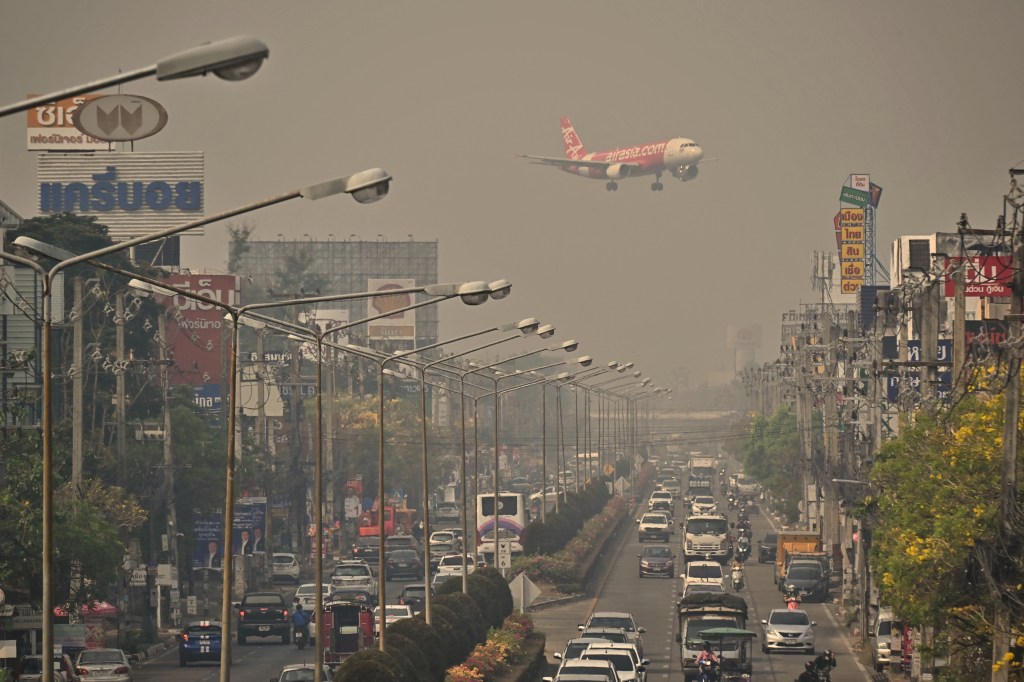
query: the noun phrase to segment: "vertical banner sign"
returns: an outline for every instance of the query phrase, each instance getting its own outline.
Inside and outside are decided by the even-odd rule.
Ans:
[[[834,221],[837,232],[840,260],[841,291],[845,294],[854,294],[865,282],[867,275],[866,270],[869,265],[867,261],[866,208],[870,202],[870,177],[864,174],[854,174],[849,176],[840,194],[840,209]]]

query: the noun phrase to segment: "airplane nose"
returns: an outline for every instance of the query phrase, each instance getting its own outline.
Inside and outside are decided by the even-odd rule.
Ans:
[[[701,147],[697,146],[697,147],[692,148],[691,152],[694,162],[701,160],[703,156],[703,151]]]

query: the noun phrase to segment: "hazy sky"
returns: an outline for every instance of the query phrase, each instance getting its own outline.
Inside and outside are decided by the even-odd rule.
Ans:
[[[885,189],[878,215],[878,250],[884,257],[895,236],[953,229],[960,212],[967,212],[975,227],[993,227],[1012,165],[1024,160],[1022,49],[1024,6],[1019,0],[968,1],[634,2],[528,0],[485,2],[99,0],[56,2],[5,0],[0,8],[0,104],[144,66],[199,43],[242,34],[257,36],[270,46],[271,58],[254,78],[237,84],[210,78],[160,83],[150,79],[125,86],[125,92],[153,97],[171,116],[164,132],[136,144],[136,151],[206,151],[206,210],[213,213],[366,167],[381,166],[396,177],[389,198],[366,207],[343,198],[310,204],[295,202],[249,215],[259,239],[295,236],[440,240],[442,281],[508,278],[515,284],[511,298],[471,310],[448,302],[441,311],[443,337],[531,315],[557,325],[559,339],[576,338],[598,361],[629,359],[663,385],[683,365],[699,376],[724,367],[727,324],[762,324],[764,345],[759,361],[777,358],[780,313],[816,298],[809,286],[811,251],[835,248],[832,224],[841,186],[849,173],[866,172]],[[664,192],[650,192],[650,177],[622,181],[618,192],[606,192],[603,181],[582,179],[516,159],[515,153],[562,155],[558,117],[569,115],[589,151],[686,136],[696,139],[716,162],[703,166],[699,179],[684,184],[666,176]],[[0,120],[0,199],[28,218],[37,211],[34,153],[26,151],[24,115]],[[226,228],[212,226],[202,238],[183,239],[183,265],[222,271],[226,264]]]

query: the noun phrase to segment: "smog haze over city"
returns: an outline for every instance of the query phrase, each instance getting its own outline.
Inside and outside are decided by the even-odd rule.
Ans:
[[[1024,27],[1024,4],[1010,0],[983,2],[690,2],[389,2],[175,1],[36,2],[8,0],[0,13],[0,105],[148,65],[182,49],[231,36],[252,35],[270,46],[270,58],[253,78],[233,84],[212,77],[166,82],[146,79],[123,86],[123,92],[151,97],[166,108],[170,119],[163,132],[134,144],[136,151],[205,151],[207,215],[368,167],[383,167],[395,177],[390,197],[363,207],[344,197],[315,203],[294,202],[248,215],[256,239],[438,240],[441,281],[510,279],[512,297],[474,309],[448,302],[440,311],[443,338],[532,315],[559,328],[557,340],[575,338],[599,362],[629,360],[663,386],[684,368],[694,382],[732,376],[725,335],[729,325],[762,327],[758,362],[777,358],[780,314],[819,297],[810,287],[811,252],[836,250],[832,221],[841,187],[850,173],[867,173],[884,191],[878,211],[877,253],[888,268],[889,244],[899,235],[952,231],[962,211],[980,228],[992,228],[1008,185],[1007,169],[1023,161],[1020,33]],[[569,116],[588,151],[608,150],[678,137],[694,138],[714,161],[701,164],[700,177],[684,184],[666,175],[662,192],[651,192],[651,178],[624,179],[614,193],[602,181],[579,178],[516,158],[516,153],[562,156],[561,116]],[[27,219],[39,211],[35,152],[26,151],[25,118],[19,114],[0,124],[0,199]],[[228,229],[215,224],[201,237],[183,238],[182,266],[221,272],[226,268]]]

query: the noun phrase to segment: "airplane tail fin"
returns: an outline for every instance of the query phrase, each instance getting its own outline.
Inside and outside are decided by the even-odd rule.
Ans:
[[[565,156],[569,159],[574,160],[582,159],[587,153],[580,140],[569,118],[567,117],[561,117],[561,126]]]

